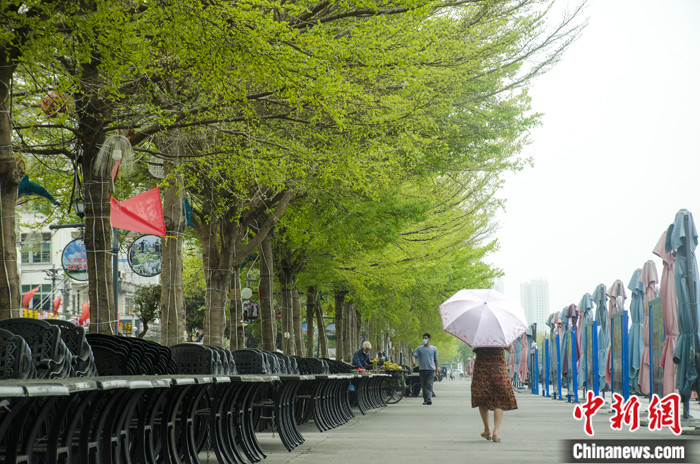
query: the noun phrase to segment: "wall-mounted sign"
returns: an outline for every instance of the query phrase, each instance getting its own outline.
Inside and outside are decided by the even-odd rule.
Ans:
[[[152,277],[160,274],[161,270],[162,253],[161,242],[161,237],[154,235],[143,235],[134,240],[127,253],[128,258],[128,262],[132,270],[138,275],[146,277]]]
[[[84,241],[80,237],[68,243],[62,253],[62,266],[66,275],[75,280],[82,281],[88,281],[87,253]]]

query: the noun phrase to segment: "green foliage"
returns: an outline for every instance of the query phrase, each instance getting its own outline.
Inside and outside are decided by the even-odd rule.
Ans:
[[[63,220],[74,191],[74,172],[79,164],[79,136],[89,118],[108,133],[132,131],[137,156],[129,175],[122,175],[115,185],[115,197],[124,199],[159,182],[148,176],[146,162],[156,156],[179,160],[165,184],[182,174],[198,223],[218,225],[210,233],[220,251],[256,238],[285,192],[294,192],[294,200],[281,220],[275,241],[301,271],[297,286],[315,285],[330,294],[334,288],[345,288],[363,316],[395,329],[394,343],[411,342],[427,329],[452,352],[454,343],[443,337],[436,306],[459,288],[489,287],[500,272],[484,263],[484,257],[495,248],[493,216],[501,206],[495,198],[504,172],[520,170],[530,161],[519,156],[529,131],[539,124],[539,115],[531,112],[527,88],[531,80],[552,65],[579,31],[568,17],[553,31],[544,31],[545,3],[538,0],[461,2],[399,0],[325,3],[246,0],[239,2],[202,2],[187,0],[174,3],[93,2],[62,4],[30,47],[25,48],[15,84],[13,121],[21,150],[29,158],[33,180],[42,182],[62,203],[60,210],[32,200],[28,207],[38,206],[52,220]],[[202,327],[205,284],[201,250],[187,250],[184,259],[184,290],[188,314],[188,328]],[[41,99],[51,89],[73,96],[70,111],[49,119],[38,108]],[[0,40],[15,42],[12,30],[3,30]],[[233,229],[246,236],[235,245]],[[11,21],[26,21],[16,10]]]
[[[160,308],[161,286],[157,284],[140,287],[134,295],[134,301],[133,312],[137,315],[144,325],[143,331],[139,334],[139,338],[143,338],[148,330],[149,324],[160,317]]]

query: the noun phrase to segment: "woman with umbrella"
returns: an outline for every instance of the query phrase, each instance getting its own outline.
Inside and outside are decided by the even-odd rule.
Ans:
[[[504,411],[517,409],[517,404],[511,383],[508,374],[508,370],[505,359],[505,348],[493,347],[483,347],[474,349],[476,357],[471,385],[471,401],[473,409],[478,407],[484,427],[481,436],[487,440],[491,440],[495,442],[500,442],[500,427]],[[493,429],[489,428],[489,411],[494,411],[494,422]]]
[[[501,442],[500,429],[504,411],[517,409],[517,404],[510,380],[505,358],[505,351],[513,342],[518,343],[518,339],[527,329],[527,324],[522,307],[493,289],[462,289],[439,306],[444,330],[475,348],[476,357],[471,385],[471,399],[472,407],[478,407],[484,428],[480,435],[487,440]],[[489,411],[494,411],[494,423],[491,429],[489,422]]]

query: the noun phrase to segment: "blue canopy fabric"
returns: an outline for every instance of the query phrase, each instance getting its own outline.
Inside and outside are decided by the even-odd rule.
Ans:
[[[568,351],[567,334],[570,328],[569,321],[567,315],[568,309],[568,305],[561,310],[559,315],[559,319],[562,324],[563,328],[563,335],[560,340],[561,359],[562,369],[562,376],[567,376],[568,372],[568,367],[570,355]]]
[[[679,333],[673,359],[678,366],[676,378],[676,387],[681,395],[688,397],[693,390],[698,391],[698,368],[696,364],[697,350],[700,346],[700,332],[698,328],[698,309],[700,305],[700,291],[697,262],[695,252],[698,242],[698,236],[691,212],[681,209],[676,215],[672,228],[670,244],[672,248],[676,252],[675,273],[675,285],[678,304],[678,325]]]
[[[524,379],[520,379],[518,373],[518,367],[520,363],[520,360],[522,352],[522,345],[519,337],[513,344],[515,348],[515,353],[516,357],[514,373],[513,378],[516,382],[520,382],[520,383],[524,382]]]
[[[556,363],[556,350],[554,344],[556,340],[556,329],[554,320],[555,316],[555,313],[551,313],[544,324],[550,328],[549,337],[549,351],[550,367],[550,371],[553,372],[554,370],[554,366]]]
[[[18,186],[18,191],[17,196],[19,197],[23,195],[31,195],[40,196],[45,198],[55,205],[61,205],[44,187],[37,183],[33,182],[29,180],[29,175],[24,175],[21,179]]]
[[[592,299],[596,306],[595,315],[595,320],[598,324],[598,367],[599,383],[601,389],[605,389],[606,383],[605,376],[606,370],[607,356],[610,343],[610,330],[608,310],[606,304],[607,300],[606,287],[604,284],[599,284],[594,291],[592,295]]]
[[[529,326],[526,332],[526,336],[529,348],[528,353],[527,365],[530,375],[531,383],[534,382],[535,362],[535,349],[537,348],[535,340],[536,329],[533,324]]]
[[[641,279],[642,269],[636,269],[627,288],[631,291],[631,301],[630,305],[631,325],[629,333],[630,378],[630,392],[638,392],[638,377],[641,364],[642,355],[644,351],[643,331],[644,311],[644,296],[645,286]]]
[[[582,352],[580,353],[581,359],[579,363],[578,376],[578,381],[579,387],[583,387],[586,380],[586,367],[587,363],[592,363],[592,360],[587,360],[587,349],[588,343],[592,343],[592,340],[587,340],[586,325],[593,321],[593,303],[591,295],[585,292],[578,306],[581,312],[581,322],[580,326],[581,334],[581,348]],[[592,386],[587,386],[588,388],[592,388]]]

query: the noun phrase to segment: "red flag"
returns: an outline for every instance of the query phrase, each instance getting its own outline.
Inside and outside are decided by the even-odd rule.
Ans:
[[[60,294],[58,297],[54,299],[53,303],[54,311],[54,315],[56,315],[61,304],[62,300],[62,296]]]
[[[82,311],[81,315],[78,320],[79,325],[84,325],[85,321],[89,319],[90,315],[90,302],[86,300],[81,306]]]
[[[113,227],[126,230],[161,236],[165,236],[166,232],[159,188],[158,187],[121,202],[111,198],[111,222]]]
[[[38,286],[23,294],[22,297],[23,307],[28,307],[33,298],[40,288],[40,286]]]

